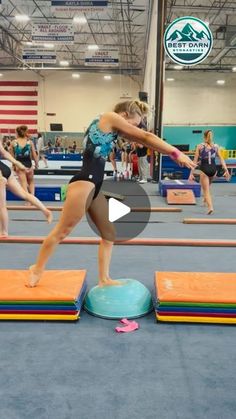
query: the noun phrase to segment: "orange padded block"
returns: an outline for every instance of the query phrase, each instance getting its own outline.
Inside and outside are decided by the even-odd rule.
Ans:
[[[45,271],[40,282],[36,288],[29,288],[25,286],[29,276],[29,272],[26,270],[0,270],[0,301],[36,301],[40,302],[51,301],[76,301],[84,285],[86,274],[86,270],[61,270],[63,271],[51,270]]]
[[[212,323],[231,324],[236,324],[236,320],[235,318],[209,317],[202,317],[182,316],[162,316],[156,315],[157,320],[164,322],[175,322],[200,323]]]
[[[216,303],[236,303],[236,273],[194,272],[155,272],[155,282],[158,301],[171,302]]]
[[[167,203],[173,205],[171,204],[188,205],[195,205],[196,203],[196,199],[194,194],[192,190],[186,189],[167,189]]]

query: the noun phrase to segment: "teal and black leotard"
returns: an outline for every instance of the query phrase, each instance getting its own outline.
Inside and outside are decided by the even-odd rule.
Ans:
[[[30,168],[32,167],[31,152],[31,145],[30,141],[27,141],[26,145],[23,147],[16,141],[15,140],[14,148],[14,152],[16,160],[20,161],[25,167]]]
[[[95,186],[95,190],[93,199],[96,198],[101,188],[103,181],[106,158],[108,157],[114,146],[114,144],[117,141],[118,133],[114,132],[105,133],[100,130],[98,126],[100,118],[96,118],[90,125],[86,131],[83,143],[83,161],[82,170],[71,179],[69,183],[84,180],[93,183]]]

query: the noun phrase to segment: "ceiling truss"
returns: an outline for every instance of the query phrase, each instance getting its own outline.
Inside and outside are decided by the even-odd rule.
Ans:
[[[75,23],[75,43],[71,45],[60,45],[56,47],[58,63],[54,66],[50,65],[33,64],[34,71],[39,71],[43,68],[59,68],[59,60],[69,60],[69,69],[84,71],[91,71],[91,68],[85,67],[84,62],[85,52],[89,44],[96,44],[100,47],[119,50],[119,67],[109,69],[109,72],[143,76],[148,41],[153,42],[149,37],[150,19],[153,3],[158,0],[108,0],[108,6],[104,11],[84,14],[87,20],[85,25]],[[186,70],[202,70],[231,71],[233,66],[236,66],[236,43],[230,46],[228,41],[229,35],[236,38],[236,0],[166,0],[167,5],[166,26],[177,17],[190,15],[198,17],[208,22],[213,33],[214,41],[213,48],[207,59],[202,63]],[[50,0],[3,0],[0,12],[0,70],[29,67],[22,61],[22,51],[26,43],[31,41],[32,24],[37,23],[72,23],[73,15],[65,15],[59,18],[52,13]],[[26,23],[16,22],[15,14],[26,14],[30,16],[30,21]],[[173,63],[166,57],[166,67],[168,71],[173,68]],[[96,67],[94,71],[108,71],[107,67],[106,69]]]

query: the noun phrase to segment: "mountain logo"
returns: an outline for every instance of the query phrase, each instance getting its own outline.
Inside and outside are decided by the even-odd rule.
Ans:
[[[167,28],[164,35],[164,45],[167,55],[176,63],[187,66],[190,66],[198,64],[207,58],[212,48],[213,42],[213,37],[211,31],[205,22],[195,17],[186,16],[174,20]]]

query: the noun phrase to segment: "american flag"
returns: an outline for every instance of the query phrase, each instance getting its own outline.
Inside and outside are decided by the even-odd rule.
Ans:
[[[15,134],[16,127],[20,125],[27,125],[31,134],[37,133],[38,117],[38,81],[0,81],[0,134],[6,135]]]

